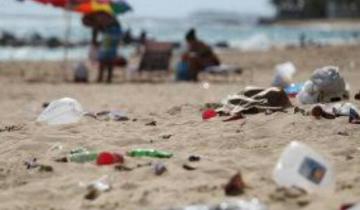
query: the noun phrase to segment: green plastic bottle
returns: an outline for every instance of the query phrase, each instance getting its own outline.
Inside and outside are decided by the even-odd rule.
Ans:
[[[71,162],[82,163],[91,162],[96,160],[98,156],[98,154],[97,152],[85,151],[84,152],[80,152],[69,155],[68,160]]]
[[[132,157],[145,157],[162,158],[170,158],[174,155],[173,154],[168,152],[151,149],[135,149],[128,152],[128,155]]]

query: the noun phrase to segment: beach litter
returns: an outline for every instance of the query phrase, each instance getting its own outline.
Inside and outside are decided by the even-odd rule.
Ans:
[[[197,168],[191,165],[187,164],[183,164],[182,168],[183,166],[183,170],[184,169],[188,171],[193,171],[197,169]]]
[[[201,157],[199,156],[198,156],[193,155],[189,156],[188,160],[191,162],[197,162],[201,160]]]
[[[80,103],[74,99],[70,98],[63,98],[58,100],[51,102],[39,116],[36,121],[42,123],[44,123],[50,125],[63,125],[76,123],[80,120],[84,113],[83,109]]]
[[[135,149],[128,152],[127,155],[131,157],[144,157],[161,158],[170,158],[174,155],[173,154],[168,152],[152,149]]]
[[[360,100],[360,92],[355,95],[355,100]]]
[[[287,63],[280,64],[275,67],[275,73],[276,71],[272,84],[272,86],[277,87],[284,88],[284,89],[292,85],[293,77],[297,70],[296,69],[295,65],[291,62],[285,62]]]
[[[202,115],[202,119],[205,120],[209,120],[216,117],[218,115],[216,111],[213,109],[208,109],[204,111],[203,111]]]
[[[156,163],[153,167],[155,175],[160,176],[164,174],[167,170],[167,168],[164,163],[158,162],[160,163]]]
[[[226,201],[218,204],[210,205],[194,205],[181,208],[172,208],[168,210],[267,210],[267,207],[257,199],[255,198],[254,198],[249,201],[244,200],[240,200]]]
[[[325,118],[326,119],[334,119],[338,117],[343,117],[341,116],[349,117],[349,123],[357,124],[357,123],[360,119],[359,109],[353,104],[351,103],[336,103],[334,104],[318,104],[313,106],[310,112],[312,116],[313,116],[317,119]]]
[[[309,80],[305,82],[304,86],[297,96],[298,101],[302,104],[308,104],[325,103],[336,102],[349,99],[349,87],[346,83],[343,77],[340,75],[338,67],[331,66],[327,66],[316,70],[315,71]]]
[[[232,176],[231,178],[227,184],[225,185],[224,190],[226,195],[229,196],[235,196],[242,195],[245,191],[246,185],[244,181],[243,182],[242,174],[239,172]]]
[[[111,186],[110,181],[108,176],[104,176],[99,179],[87,185],[87,192],[84,197],[86,199],[90,200],[94,200],[99,197],[101,193],[110,191],[111,190]]]
[[[41,164],[38,163],[37,158],[34,158],[26,161],[24,161],[24,164],[28,170],[33,169],[39,168],[38,169],[38,171],[41,172],[53,172],[54,170],[52,166]]]
[[[104,165],[121,164],[125,163],[124,162],[124,158],[122,154],[117,152],[100,152],[97,157],[96,164],[101,166]]]
[[[98,152],[92,151],[90,151],[84,148],[77,148],[75,149],[70,151],[70,154],[64,157],[58,158],[55,160],[58,162],[67,162],[84,163],[96,161],[98,156]]]
[[[265,110],[279,111],[283,111],[288,108],[293,106],[285,92],[280,88],[274,87],[268,88],[250,87],[246,87],[243,91],[238,94],[227,96],[221,103],[221,107],[215,111],[221,116],[242,116],[242,114],[254,114],[267,111]]]
[[[295,141],[288,145],[282,154],[275,168],[273,173],[273,177],[276,183],[281,187],[291,188],[292,187],[297,187],[302,189],[309,193],[317,192],[324,190],[333,190],[335,183],[335,173],[332,167],[324,157],[317,153],[309,147],[299,142]]]

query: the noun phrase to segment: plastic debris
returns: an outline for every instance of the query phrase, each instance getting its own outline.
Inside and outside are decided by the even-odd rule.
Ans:
[[[292,83],[294,84],[291,84],[284,89],[288,96],[291,97],[296,97],[296,96],[302,89],[304,85],[305,84],[298,84]]]
[[[102,192],[106,192],[111,190],[111,186],[110,181],[108,176],[104,176],[99,179],[91,183],[87,186],[87,192],[85,196],[84,197],[89,200],[94,200],[98,197],[99,197]]]
[[[166,172],[167,170],[166,166],[162,163],[158,162],[160,163],[156,163],[154,166],[154,173],[158,176],[160,176]]]
[[[78,103],[75,99],[69,98],[64,98],[57,100],[50,103],[48,107],[41,113],[37,119],[37,122],[49,124],[47,125],[62,125],[75,123],[79,121],[83,115],[84,112],[82,107],[79,102]]]
[[[304,86],[300,92],[297,97],[299,102],[303,104],[311,104],[324,102],[327,103],[332,102],[336,102],[350,98],[349,97],[349,88],[345,82],[344,78],[340,75],[338,67],[331,66],[327,66],[320,69],[315,70],[312,76],[309,80],[305,82]]]
[[[280,64],[275,67],[276,72],[273,81],[272,85],[276,87],[284,88],[288,87],[292,84],[293,76],[296,72],[296,68],[294,64],[292,62],[288,62],[286,63]]]
[[[173,154],[168,152],[151,149],[135,149],[128,152],[128,154],[129,156],[134,157],[145,157],[162,158],[170,158],[174,155]]]
[[[274,170],[273,175],[275,182],[281,187],[297,187],[305,190],[310,193],[312,192],[324,190],[333,190],[335,183],[335,177],[333,169],[331,165],[323,157],[307,146],[299,142],[294,141],[285,149],[278,162]]]
[[[191,162],[197,162],[201,160],[201,157],[199,156],[191,155],[193,156],[189,156],[188,160]]]
[[[97,165],[105,165],[120,164],[124,163],[124,158],[122,154],[113,152],[102,152],[98,154],[97,159],[96,161]]]
[[[226,196],[235,196],[243,194],[245,190],[246,186],[246,185],[243,180],[241,173],[240,172],[236,174],[229,180],[229,181],[224,188]]]
[[[205,110],[202,114],[203,121],[204,120],[209,120],[217,116],[218,115],[216,111],[213,109],[209,109]]]

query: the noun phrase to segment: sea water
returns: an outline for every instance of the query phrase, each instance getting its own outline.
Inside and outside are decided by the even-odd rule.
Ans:
[[[300,45],[300,36],[305,35],[307,41],[318,44],[325,45],[351,44],[360,42],[360,28],[352,27],[337,27],[324,24],[315,25],[311,27],[299,26],[275,26],[257,25],[252,21],[228,22],[215,20],[201,19],[203,17],[171,18],[149,18],[130,16],[118,17],[124,29],[131,29],[133,34],[137,36],[144,30],[148,32],[148,36],[157,40],[166,41],[180,42],[184,39],[184,35],[189,28],[193,27],[197,28],[200,38],[212,44],[220,42],[226,42],[230,47],[237,48],[241,50],[260,50],[264,51],[268,50],[272,47],[282,47],[292,45]],[[42,37],[57,37],[64,40],[68,31],[68,39],[73,42],[91,39],[91,30],[82,26],[80,16],[72,13],[64,14],[65,15],[53,14],[12,15],[6,14],[0,14],[0,32],[5,31],[10,32],[21,38],[28,37],[35,33],[39,33]],[[0,47],[0,60],[61,60],[65,55],[72,59],[85,59],[88,54],[88,48],[84,47],[72,48],[66,52],[63,48],[52,49],[37,47],[25,47],[17,48],[5,47]],[[131,55],[132,49],[123,49],[123,54],[126,56]]]

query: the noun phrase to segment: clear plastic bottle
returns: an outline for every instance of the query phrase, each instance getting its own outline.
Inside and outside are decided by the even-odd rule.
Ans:
[[[80,152],[72,154],[68,156],[68,161],[72,162],[81,163],[91,162],[97,160],[98,154],[98,152],[84,151],[85,152]]]
[[[323,157],[307,146],[299,142],[294,141],[285,149],[278,162],[275,168],[273,173],[273,177],[277,184],[282,187],[298,187],[303,189],[310,193],[312,192],[324,190],[333,190],[335,183],[335,177],[333,169],[331,165]]]

